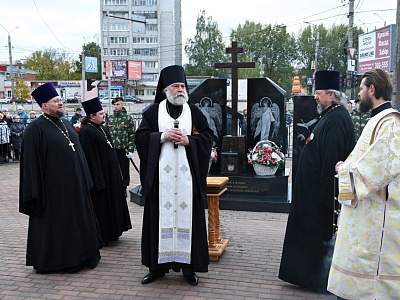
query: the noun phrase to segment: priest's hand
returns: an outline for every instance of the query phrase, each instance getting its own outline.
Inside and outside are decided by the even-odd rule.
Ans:
[[[339,171],[340,164],[341,165],[345,162],[341,161],[340,161],[336,164],[335,169],[336,173],[340,172]]]
[[[189,145],[189,140],[186,134],[182,133],[181,129],[177,128],[169,128],[164,134],[164,138],[166,141],[170,141],[178,145]]]

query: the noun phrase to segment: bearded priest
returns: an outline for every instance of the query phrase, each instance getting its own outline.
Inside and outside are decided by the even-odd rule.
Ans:
[[[347,158],[355,144],[355,135],[352,120],[346,108],[347,103],[344,94],[340,92],[340,73],[336,71],[322,70],[315,73],[315,99],[317,103],[317,109],[320,114],[319,121],[308,138],[300,156],[293,188],[293,196],[288,219],[279,273],[279,278],[287,282],[320,292],[326,292],[329,269],[331,263],[334,244],[334,229],[333,225],[334,203],[334,188],[335,164],[339,161]]]
[[[391,102],[393,87],[389,76],[384,70],[374,69],[363,73],[358,96],[360,101],[359,110],[363,113],[371,111],[371,117],[365,127],[353,151],[347,159],[336,164],[336,169],[339,175],[339,194],[338,199],[342,204],[338,233],[329,277],[328,290],[337,295],[339,299],[400,299],[400,249],[399,236],[400,224],[399,220],[400,194],[400,113],[391,106]]]
[[[209,261],[204,205],[206,198],[206,179],[211,148],[213,132],[210,128],[205,117],[199,109],[193,104],[188,103],[186,78],[182,66],[174,65],[165,68],[161,71],[154,103],[143,114],[142,122],[136,132],[135,141],[140,159],[142,192],[145,198],[142,234],[142,264],[149,268],[149,273],[142,279],[141,284],[147,284],[153,282],[156,278],[164,276],[171,269],[176,272],[182,271],[187,282],[192,285],[198,285],[198,278],[195,272],[207,272]]]

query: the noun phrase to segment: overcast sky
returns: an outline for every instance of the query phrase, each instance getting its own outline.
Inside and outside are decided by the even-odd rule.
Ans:
[[[43,50],[50,47],[64,49],[76,58],[85,42],[98,41],[100,30],[100,9],[99,0],[1,0],[1,14],[0,23],[5,29],[0,26],[0,62],[9,62],[7,30],[10,34],[13,47],[13,60],[26,58],[31,53],[37,50]],[[213,21],[217,21],[226,43],[232,29],[236,29],[239,24],[243,24],[247,20],[263,24],[286,24],[289,31],[295,33],[306,26],[303,22],[307,21],[317,24],[321,23],[328,27],[332,25],[348,24],[348,1],[338,0],[309,0],[305,1],[293,0],[251,0],[247,1],[229,0],[203,0],[199,1],[187,0],[182,0],[182,40],[184,44],[188,38],[194,38],[196,22],[201,9],[205,10],[206,17],[211,16]],[[397,0],[355,0],[355,26],[361,26],[365,31],[383,27],[385,21],[386,25],[395,24]]]

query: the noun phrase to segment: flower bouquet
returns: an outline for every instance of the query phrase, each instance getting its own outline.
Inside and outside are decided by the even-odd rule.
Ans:
[[[257,143],[253,149],[249,149],[248,158],[248,163],[253,165],[256,174],[262,176],[275,174],[278,168],[281,168],[283,164],[285,159],[284,154],[280,151],[280,147],[279,147],[273,142],[268,140],[264,140]]]
[[[78,134],[79,134],[80,130],[84,127],[83,126],[80,121],[77,121],[73,126]]]
[[[211,151],[211,152],[209,160],[209,166],[208,171],[210,171],[210,170],[212,163],[216,163],[218,162],[218,158],[217,147],[213,147]]]

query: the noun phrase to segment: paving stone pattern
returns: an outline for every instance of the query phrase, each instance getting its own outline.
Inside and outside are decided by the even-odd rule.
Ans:
[[[256,212],[221,211],[221,236],[230,240],[226,250],[217,262],[210,262],[209,273],[198,273],[200,280],[199,285],[194,287],[185,282],[181,273],[171,272],[161,279],[147,285],[141,285],[140,280],[147,272],[147,268],[141,265],[140,251],[141,229],[143,208],[131,202],[128,203],[133,226],[133,229],[123,234],[119,241],[113,243],[101,250],[102,259],[96,269],[84,269],[76,274],[57,273],[44,275],[38,274],[30,267],[25,266],[25,257],[28,217],[18,212],[19,163],[0,164],[0,299],[182,299],[186,300],[199,299],[337,299],[331,294],[318,294],[281,281],[277,277],[287,218],[287,214]],[[132,187],[139,182],[136,171],[131,167]],[[138,164],[136,152],[134,158]]]

